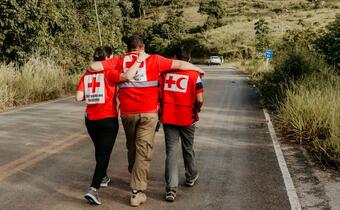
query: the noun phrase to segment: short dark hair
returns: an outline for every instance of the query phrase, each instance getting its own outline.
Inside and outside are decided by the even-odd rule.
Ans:
[[[112,55],[113,51],[113,49],[111,47],[107,46],[99,46],[101,47],[97,47],[94,51],[93,58],[94,61],[102,61],[106,59],[106,57],[108,57]]]
[[[127,43],[128,51],[136,50],[136,49],[144,47],[144,43],[142,38],[140,36],[136,35],[132,36],[129,38]]]

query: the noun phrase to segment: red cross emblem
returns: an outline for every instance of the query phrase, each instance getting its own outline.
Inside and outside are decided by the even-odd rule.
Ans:
[[[93,77],[92,79],[92,83],[88,83],[88,88],[92,88],[92,93],[95,93],[97,87],[100,87],[100,83],[98,82],[96,82],[96,77]]]
[[[164,82],[168,85],[168,88],[171,88],[173,84],[176,84],[176,82],[173,78],[173,76],[169,76],[169,79]]]

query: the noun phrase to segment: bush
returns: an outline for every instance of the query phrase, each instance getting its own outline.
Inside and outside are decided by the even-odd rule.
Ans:
[[[277,108],[276,105],[281,102],[285,100],[285,91],[289,88],[292,83],[297,82],[314,73],[321,72],[325,67],[325,62],[318,56],[314,53],[303,49],[293,49],[281,56],[277,56],[274,60],[274,67],[273,71],[265,73],[259,83],[265,102],[272,108]]]
[[[319,38],[315,41],[316,45],[316,47],[319,51],[320,52],[325,55],[326,60],[332,65],[336,66],[338,70],[339,74],[340,72],[340,41],[339,43],[340,35],[340,14],[338,14],[335,21],[326,26],[326,29]]]

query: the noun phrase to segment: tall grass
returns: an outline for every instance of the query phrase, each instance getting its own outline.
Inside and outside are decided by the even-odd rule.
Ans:
[[[281,104],[279,114],[282,130],[291,138],[295,139],[304,144],[310,144],[312,147],[312,151],[318,159],[324,163],[334,165],[340,168],[340,77],[331,71],[310,75],[300,82],[292,85],[286,92],[286,100]]]
[[[0,111],[9,107],[56,98],[70,91],[77,81],[78,76],[76,75],[69,76],[64,72],[60,66],[55,63],[51,58],[43,58],[38,55],[34,55],[22,67],[16,67],[12,64],[0,64]]]
[[[248,70],[252,79],[259,87],[266,106],[274,110],[278,120],[276,125],[281,131],[285,139],[294,140],[303,145],[322,163],[340,169],[340,76],[336,73],[334,68],[328,65],[324,60],[322,56],[313,51],[298,47],[294,47],[279,53],[282,55],[276,57],[273,62],[273,68],[266,72],[260,61],[254,61],[250,63]]]

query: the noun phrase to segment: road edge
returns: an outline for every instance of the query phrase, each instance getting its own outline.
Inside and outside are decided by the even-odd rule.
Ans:
[[[69,95],[69,96],[60,97],[58,98],[45,101],[29,104],[16,107],[5,110],[0,112],[0,115],[2,115],[19,111],[32,108],[39,106],[48,104],[52,103],[69,99],[74,97],[73,95]]]
[[[264,113],[267,124],[272,141],[275,152],[277,158],[284,182],[291,207],[292,210],[302,210],[301,206],[300,201],[297,195],[297,191],[296,190],[289,171],[282,151],[274,128],[269,114],[267,110],[268,109],[263,109],[263,113]]]

